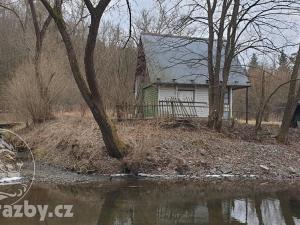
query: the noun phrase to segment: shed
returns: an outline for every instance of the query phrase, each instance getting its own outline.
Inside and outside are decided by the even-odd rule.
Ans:
[[[190,108],[191,103],[195,108],[196,117],[208,117],[209,112],[208,77],[207,59],[208,51],[208,44],[207,39],[196,38],[146,33],[141,35],[139,46],[137,67],[135,79],[135,94],[137,101],[143,104],[150,104],[155,105],[172,99],[176,99],[187,104]],[[246,88],[250,86],[249,80],[246,74],[246,70],[242,67],[237,57],[234,60],[228,83],[227,93],[225,95],[225,109],[224,118],[231,118],[233,105],[233,91],[237,89]],[[222,75],[220,79],[222,82]]]

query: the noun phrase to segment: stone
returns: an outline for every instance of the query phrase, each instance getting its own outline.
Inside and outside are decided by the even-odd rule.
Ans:
[[[0,149],[7,149],[12,151],[13,150],[14,150],[13,146],[10,144],[9,144],[2,139],[0,139]]]
[[[290,166],[288,169],[290,174],[296,174],[297,173],[295,169],[294,168]]]
[[[201,159],[198,161],[198,165],[200,163],[201,166],[206,167],[208,166],[208,164],[206,160],[205,159]]]
[[[7,177],[7,173],[1,172],[0,175],[0,179],[5,178]]]
[[[214,174],[218,171],[217,170],[216,168],[212,168],[210,171],[210,174]]]
[[[20,177],[20,173],[18,172],[9,172],[7,173],[8,177]]]
[[[265,172],[269,172],[270,170],[270,168],[264,165],[260,165],[260,168],[264,170]]]
[[[207,152],[203,149],[202,150],[201,148],[200,153],[203,157],[206,153]]]
[[[188,165],[184,164],[184,165],[177,166],[175,169],[175,171],[178,173],[176,174],[183,175],[189,170],[189,169]]]
[[[14,168],[15,167],[11,164],[6,164],[8,165],[5,165],[8,170],[8,171],[12,171]]]
[[[229,166],[224,166],[219,169],[221,173],[222,172],[223,174],[227,174],[232,173],[232,168]]]

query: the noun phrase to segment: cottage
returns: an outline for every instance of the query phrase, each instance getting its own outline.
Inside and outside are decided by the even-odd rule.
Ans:
[[[135,81],[135,94],[137,101],[146,105],[163,105],[162,110],[170,113],[171,107],[168,103],[177,101],[180,105],[186,107],[185,112],[189,113],[194,112],[195,116],[200,117],[208,117],[209,109],[208,80],[207,57],[207,40],[204,39],[152,34],[142,34],[140,39],[136,74]],[[233,99],[233,91],[238,89],[250,87],[250,83],[244,69],[237,58],[235,58],[230,75],[228,83],[228,89],[225,95],[225,109],[224,118],[228,118],[232,117]]]

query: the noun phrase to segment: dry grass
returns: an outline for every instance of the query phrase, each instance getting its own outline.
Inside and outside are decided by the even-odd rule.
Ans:
[[[15,115],[11,113],[0,113],[0,122],[16,122],[17,120]]]
[[[120,161],[111,158],[106,154],[103,142],[97,126],[90,117],[83,118],[71,116],[65,116],[30,129],[23,130],[22,133],[34,148],[34,152],[37,158],[61,165],[76,171],[85,172],[96,170],[102,173],[114,173],[126,170],[134,173],[139,172],[162,174],[185,174],[201,176],[205,174],[214,174],[230,172],[234,174],[255,174],[264,176],[266,172],[261,169],[259,165],[264,165],[270,168],[267,176],[290,176],[290,166],[299,174],[300,162],[300,151],[299,147],[300,141],[300,130],[291,130],[291,143],[287,145],[278,145],[274,139],[278,126],[269,124],[258,139],[254,134],[254,126],[236,123],[235,129],[231,129],[229,124],[225,126],[223,133],[216,133],[206,128],[204,121],[191,121],[192,126],[183,124],[176,128],[167,128],[178,122],[154,120],[121,122],[117,125],[121,137],[132,147],[127,157]]]
[[[263,120],[262,125],[275,125],[280,126],[281,124],[281,122],[279,121],[267,121],[269,122],[264,121]],[[253,125],[255,125],[256,121],[254,120],[250,120],[249,119],[248,124]],[[246,124],[246,120],[238,120],[239,123]]]

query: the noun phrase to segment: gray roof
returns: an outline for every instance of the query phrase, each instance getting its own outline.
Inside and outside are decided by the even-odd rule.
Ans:
[[[162,83],[174,83],[174,81],[179,84],[194,84],[207,85],[208,76],[207,61],[207,40],[203,39],[183,37],[149,34],[142,34],[141,39],[144,49],[148,71],[151,83],[157,83],[158,81]],[[241,65],[237,57],[233,61],[228,86],[244,87],[250,85],[249,81],[246,75],[246,71]],[[221,75],[219,80],[222,80]]]

